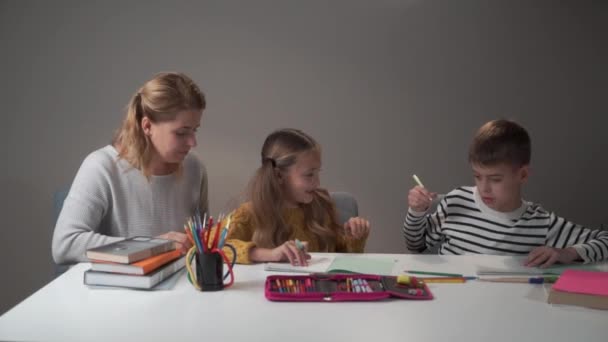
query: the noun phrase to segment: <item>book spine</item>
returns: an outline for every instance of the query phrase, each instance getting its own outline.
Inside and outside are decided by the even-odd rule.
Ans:
[[[125,274],[144,275],[143,270],[139,267],[134,267],[130,265],[122,264],[114,264],[106,263],[92,262],[90,269],[93,271],[108,272]]]
[[[152,277],[151,282],[152,286],[159,283],[167,278],[173,274],[177,271],[185,266],[185,257],[183,257],[179,259],[170,264]]]
[[[170,241],[169,242],[141,251],[137,253],[132,254],[129,258],[128,263],[132,263],[161,254],[175,249],[174,242]]]
[[[173,242],[170,242],[165,244],[154,247],[151,252],[152,254],[151,256],[157,255],[163,253],[168,252],[175,249],[175,246]]]

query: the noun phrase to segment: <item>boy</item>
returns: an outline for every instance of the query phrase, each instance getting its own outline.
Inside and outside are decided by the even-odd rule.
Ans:
[[[439,254],[464,254],[471,253],[513,255],[528,255],[525,265],[547,267],[555,263],[571,263],[575,261],[592,262],[608,259],[608,231],[592,230],[572,223],[545,210],[538,205],[521,199],[521,188],[528,178],[531,149],[530,137],[524,128],[514,122],[505,120],[494,120],[483,125],[474,138],[469,151],[469,161],[472,166],[476,187],[459,187],[442,198],[435,213],[425,214],[436,194],[419,185],[411,189],[408,196],[408,210],[403,231],[408,249],[418,252],[439,244]]]

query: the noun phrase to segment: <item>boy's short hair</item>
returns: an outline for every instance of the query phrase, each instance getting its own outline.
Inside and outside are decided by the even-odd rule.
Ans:
[[[522,126],[512,121],[501,119],[491,121],[486,123],[478,130],[471,144],[469,151],[469,163],[487,166],[491,166],[502,163],[506,163],[518,167],[530,164],[531,154],[531,141],[528,133]]]

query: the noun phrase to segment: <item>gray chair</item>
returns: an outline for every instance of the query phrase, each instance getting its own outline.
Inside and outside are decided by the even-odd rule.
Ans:
[[[347,192],[331,192],[330,195],[335,205],[338,217],[338,223],[342,225],[351,218],[358,216],[358,205],[356,200],[353,195]]]

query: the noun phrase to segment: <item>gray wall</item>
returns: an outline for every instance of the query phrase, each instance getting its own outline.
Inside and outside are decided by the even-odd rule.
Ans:
[[[231,207],[258,163],[258,153],[265,136],[276,127],[298,127],[315,136],[325,149],[322,181],[328,189],[349,191],[357,195],[362,213],[374,223],[367,252],[405,252],[400,232],[412,173],[417,173],[430,189],[442,192],[473,181],[465,156],[471,135],[483,122],[496,117],[514,118],[524,124],[533,136],[533,176],[525,195],[571,220],[593,226],[607,223],[604,194],[608,187],[605,133],[607,70],[607,3],[600,1],[425,1],[406,0],[340,1],[200,1],[154,4],[146,2],[0,1],[0,101],[3,121],[2,135],[0,265],[2,272],[0,314],[53,279],[50,246],[53,224],[52,193],[70,183],[84,156],[107,143],[123,117],[123,109],[134,90],[158,71],[177,70],[188,74],[207,92],[209,107],[205,113],[197,150],[207,162],[210,178],[210,199],[214,212]]]

